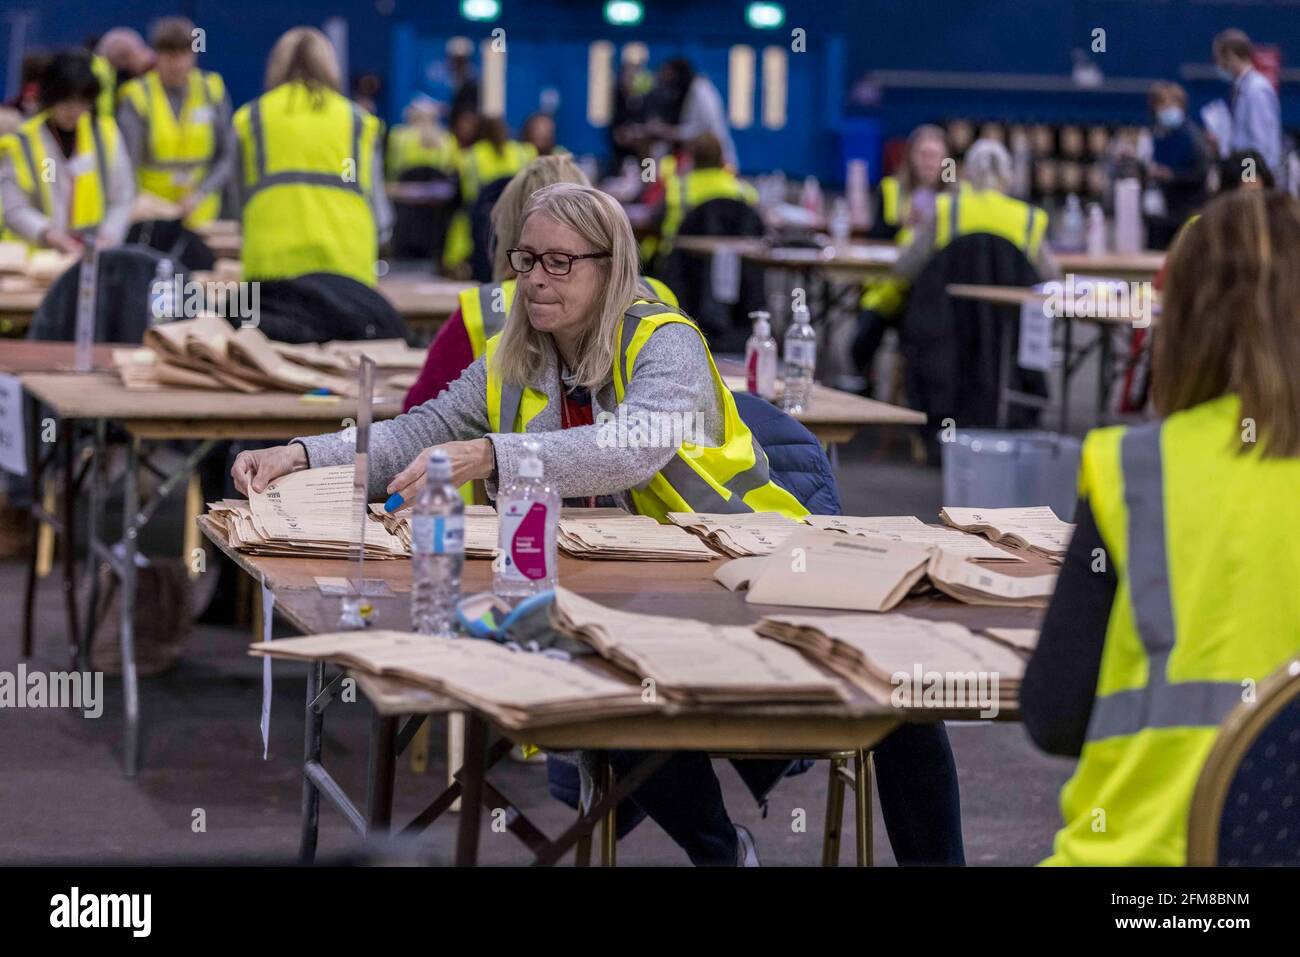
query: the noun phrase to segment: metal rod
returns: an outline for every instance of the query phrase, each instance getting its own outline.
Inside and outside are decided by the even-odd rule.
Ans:
[[[316,661],[309,664],[306,685],[306,696],[304,730],[304,774],[301,816],[300,847],[300,861],[307,865],[314,861],[317,843],[319,818],[319,792],[308,770],[313,764],[319,765],[323,722],[323,715],[313,707],[323,678],[323,662]]]
[[[123,528],[123,555],[121,581],[121,659],[125,712],[125,743],[126,775],[135,776],[139,765],[140,725],[138,687],[135,654],[134,616],[136,593],[136,570],[137,528],[132,521],[138,507],[138,491],[136,477],[138,458],[137,441],[131,437],[127,443],[124,485]]]

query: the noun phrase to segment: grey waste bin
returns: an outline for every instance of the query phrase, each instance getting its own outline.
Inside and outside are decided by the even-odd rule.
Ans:
[[[987,508],[1049,505],[1058,516],[1067,521],[1072,520],[1077,496],[1077,478],[1082,442],[1074,437],[1049,432],[971,430],[957,432],[953,441],[941,442],[944,505]]]

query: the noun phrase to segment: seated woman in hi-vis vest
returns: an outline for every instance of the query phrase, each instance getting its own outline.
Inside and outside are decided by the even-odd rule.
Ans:
[[[86,51],[66,51],[54,54],[40,77],[40,112],[21,123],[17,131],[0,139],[0,206],[6,231],[31,245],[79,255],[91,236],[100,247],[119,245],[127,233],[134,188],[131,165],[117,126],[111,117],[98,117],[93,110],[101,88]]]
[[[1075,532],[1020,691],[1021,712],[1030,735],[1043,750],[1080,759],[1060,798],[1063,823],[1047,863],[1073,865],[1186,865],[1189,812],[1198,777],[1225,717],[1237,706],[1254,704],[1257,685],[1300,653],[1300,378],[1300,339],[1295,308],[1300,299],[1300,203],[1281,192],[1249,191],[1219,197],[1171,249],[1159,322],[1154,326],[1153,393],[1158,419],[1147,424],[1094,430],[1083,443]]]

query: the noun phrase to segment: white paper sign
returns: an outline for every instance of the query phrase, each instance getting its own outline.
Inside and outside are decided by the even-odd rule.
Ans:
[[[18,377],[0,373],[0,469],[20,476],[26,474],[25,437],[23,422],[22,388]]]
[[[719,303],[729,305],[735,304],[739,299],[741,278],[740,257],[734,249],[720,249],[714,252],[711,265],[711,287],[712,297]]]
[[[1018,357],[1017,362],[1022,369],[1046,372],[1050,370],[1052,330],[1053,321],[1045,304],[1035,301],[1024,303],[1021,308]]]
[[[263,694],[260,725],[264,751],[263,756],[266,760],[269,752],[269,737],[272,689],[271,657],[263,657]],[[264,581],[261,585],[262,631],[262,641],[272,641],[272,623],[275,597]]]

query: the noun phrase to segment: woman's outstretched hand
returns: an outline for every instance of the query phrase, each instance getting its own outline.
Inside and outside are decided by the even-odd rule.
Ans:
[[[232,466],[231,475],[237,490],[247,496],[251,491],[262,492],[270,482],[279,477],[309,467],[306,451],[302,444],[294,443],[289,445],[241,452],[236,458]]]
[[[386,490],[387,494],[399,493],[403,499],[402,509],[412,506],[420,490],[425,484],[428,457],[435,448],[444,451],[451,460],[453,484],[459,486],[467,482],[488,478],[492,473],[495,463],[495,453],[491,442],[487,437],[466,441],[455,441],[424,449],[408,466],[394,476]]]

